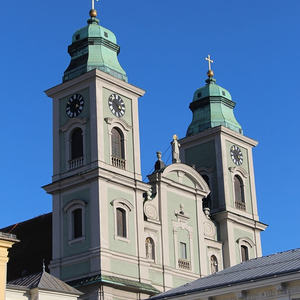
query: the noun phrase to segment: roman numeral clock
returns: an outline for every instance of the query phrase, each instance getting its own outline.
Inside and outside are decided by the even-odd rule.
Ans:
[[[123,117],[125,113],[125,105],[123,100],[119,95],[114,93],[113,95],[112,93],[108,99],[108,104],[111,111],[115,116],[119,118],[119,117]]]
[[[66,106],[66,113],[69,118],[73,118],[78,116],[82,111],[84,106],[84,100],[82,95],[75,93],[77,94],[72,95],[69,99]]]
[[[243,161],[243,156],[241,151],[239,147],[235,145],[233,145],[230,149],[230,153],[232,161],[238,166],[242,165]]]

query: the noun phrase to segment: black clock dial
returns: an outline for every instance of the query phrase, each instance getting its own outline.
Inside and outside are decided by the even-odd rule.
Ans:
[[[108,104],[111,111],[115,116],[120,117],[124,116],[125,112],[125,105],[123,99],[117,94],[111,94],[108,100]]]
[[[235,145],[233,145],[230,149],[230,153],[232,161],[237,165],[242,165],[243,161],[243,156],[241,151],[239,147]]]
[[[66,106],[66,113],[68,117],[72,118],[76,117],[82,112],[84,105],[84,100],[81,94],[75,94],[71,96]]]

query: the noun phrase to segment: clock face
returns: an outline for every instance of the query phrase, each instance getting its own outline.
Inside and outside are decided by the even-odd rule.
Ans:
[[[235,164],[239,166],[240,165],[242,165],[243,161],[243,156],[241,151],[239,147],[235,145],[233,145],[230,149],[230,153],[232,160]]]
[[[116,117],[122,117],[125,113],[125,106],[124,102],[120,96],[116,94],[111,94],[108,100],[108,104],[111,111]]]
[[[70,97],[66,106],[66,113],[68,117],[72,118],[76,117],[82,112],[84,104],[84,100],[81,94],[75,94]]]

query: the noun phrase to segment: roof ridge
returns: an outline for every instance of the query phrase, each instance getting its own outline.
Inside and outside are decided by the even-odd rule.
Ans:
[[[248,260],[236,265],[229,268],[226,268],[222,270],[219,272],[209,275],[211,276],[206,276],[203,278],[207,278],[217,276],[221,276],[225,274],[232,274],[242,271],[239,269],[237,269],[237,266],[246,265],[250,265],[250,261],[251,262],[274,256],[279,254],[291,252],[298,252],[294,250],[300,250],[300,248],[295,248],[297,249],[291,249],[289,250],[276,253],[260,257],[258,257]],[[287,258],[285,259],[280,261],[274,262],[265,263],[264,266],[275,265],[291,261],[295,260],[295,258]],[[262,267],[260,266],[251,266],[253,267],[248,266],[250,267],[246,269],[248,270],[252,270]]]

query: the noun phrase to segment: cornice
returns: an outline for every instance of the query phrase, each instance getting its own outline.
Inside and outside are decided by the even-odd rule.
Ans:
[[[97,167],[93,169],[83,172],[78,173],[71,176],[60,179],[42,187],[47,193],[53,194],[72,188],[81,184],[85,184],[91,182],[100,178],[108,182],[111,182],[132,188],[140,190],[142,192],[146,192],[149,188],[149,184],[145,183],[134,178],[122,175],[115,172],[109,171],[100,167]]]
[[[244,225],[249,226],[262,231],[266,229],[269,226],[257,220],[253,220],[253,219],[247,216],[228,211],[224,211],[222,212],[218,212],[214,214],[213,213],[213,218],[217,221],[219,222],[223,220],[227,220],[238,223]]]
[[[48,97],[54,98],[58,96],[59,94],[64,92],[65,90],[72,89],[80,84],[85,81],[91,81],[97,79],[103,80],[103,81],[108,83],[113,84],[123,89],[124,89],[133,94],[140,97],[144,95],[145,91],[135,86],[125,82],[97,69],[94,69],[82,75],[71,80],[70,80],[46,90],[45,92]]]
[[[194,135],[180,139],[179,142],[181,145],[186,147],[187,145],[192,143],[205,137],[212,137],[222,134],[229,137],[234,138],[243,142],[253,147],[257,146],[258,142],[246,136],[229,129],[223,126],[219,126],[211,128],[210,128],[195,135]]]

